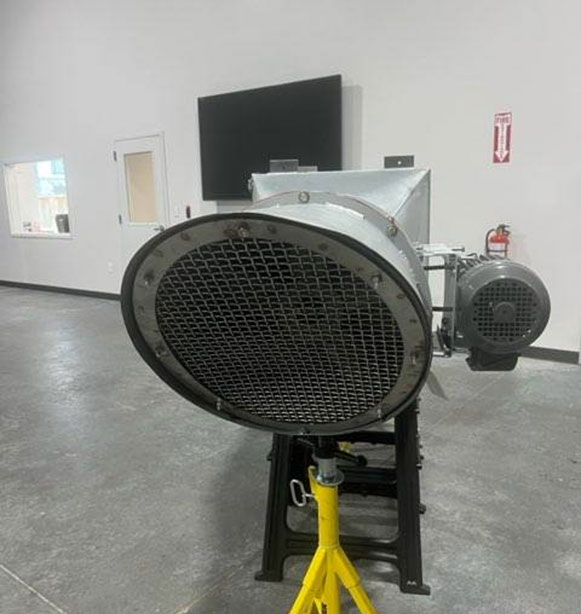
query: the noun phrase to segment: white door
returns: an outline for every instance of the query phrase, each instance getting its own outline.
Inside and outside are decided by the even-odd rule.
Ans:
[[[120,212],[119,221],[121,230],[123,267],[125,267],[133,255],[147,240],[167,227],[169,218],[168,211],[166,175],[163,134],[115,141],[114,157],[117,167]]]

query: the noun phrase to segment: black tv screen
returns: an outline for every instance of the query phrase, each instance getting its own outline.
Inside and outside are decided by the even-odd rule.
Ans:
[[[248,181],[252,173],[268,173],[270,160],[298,159],[300,166],[316,166],[320,170],[341,170],[342,161],[341,126],[341,75],[200,98],[198,102],[203,196],[204,200],[237,199],[249,199]]]

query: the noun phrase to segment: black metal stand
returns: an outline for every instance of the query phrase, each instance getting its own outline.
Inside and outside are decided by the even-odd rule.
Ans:
[[[390,563],[399,570],[400,590],[405,593],[430,595],[430,587],[423,583],[420,532],[420,514],[422,510],[419,495],[419,473],[420,461],[417,422],[417,405],[413,404],[395,418],[395,432],[368,431],[353,433],[336,438],[341,441],[364,442],[395,446],[395,467],[342,466],[345,479],[340,491],[368,495],[384,496],[397,499],[397,515],[398,529],[393,539],[378,539],[356,536],[341,536],[341,543],[351,559],[363,558]],[[256,580],[269,581],[282,581],[284,561],[290,555],[313,555],[317,542],[317,535],[292,530],[288,525],[287,514],[290,503],[289,483],[292,478],[298,478],[304,481],[306,468],[311,462],[311,451],[296,437],[275,434],[273,440],[262,568],[256,575]]]

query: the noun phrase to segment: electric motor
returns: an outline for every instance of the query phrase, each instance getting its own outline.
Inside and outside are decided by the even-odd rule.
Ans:
[[[462,260],[460,268],[457,295],[457,326],[465,345],[473,351],[469,365],[477,369],[505,364],[508,369],[516,360],[519,351],[532,344],[544,330],[550,316],[550,299],[544,284],[534,272],[524,265],[506,259],[493,259],[481,256]]]

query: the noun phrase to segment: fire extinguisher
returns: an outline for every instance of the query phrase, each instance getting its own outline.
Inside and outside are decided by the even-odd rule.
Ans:
[[[508,249],[510,242],[510,233],[508,224],[499,224],[496,228],[492,228],[486,233],[485,244],[485,253],[489,256],[497,256],[503,258],[508,258]]]

